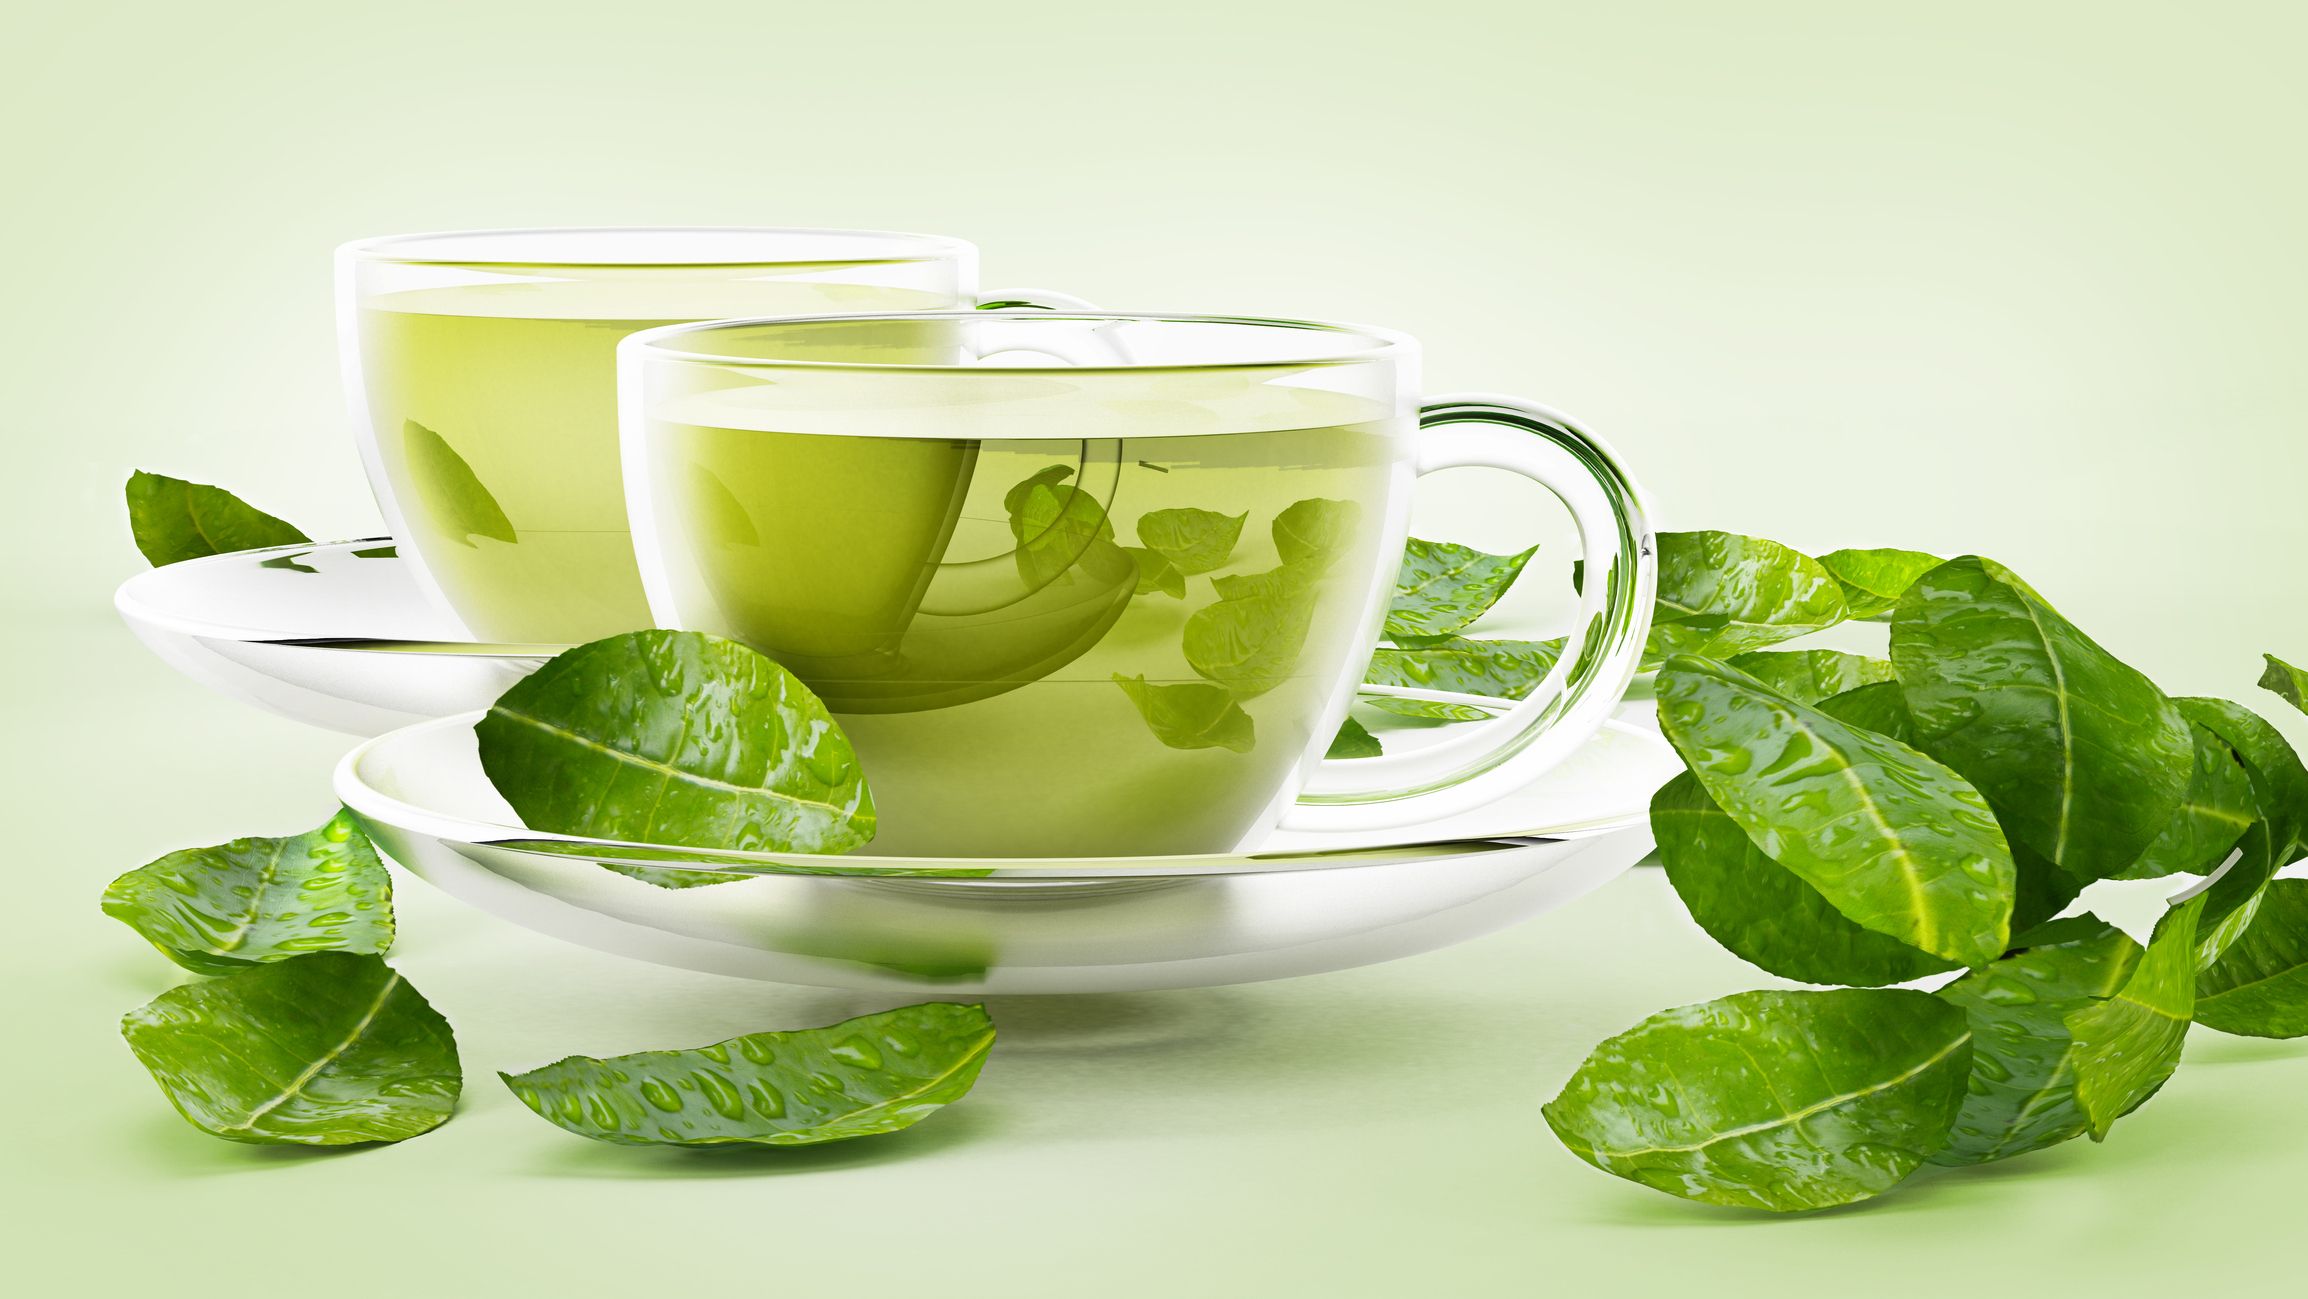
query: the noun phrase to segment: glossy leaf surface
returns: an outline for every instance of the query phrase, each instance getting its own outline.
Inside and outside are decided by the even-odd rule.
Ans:
[[[1921,552],[1889,548],[1839,550],[1819,557],[1820,565],[1837,581],[1853,619],[1885,621],[1915,579],[1943,562],[1939,557]]]
[[[968,1094],[995,1040],[995,1027],[981,1005],[933,1002],[860,1017],[817,1029],[749,1034],[696,1049],[643,1052],[606,1058],[574,1056],[525,1073],[500,1075],[527,1108],[567,1131],[610,1144],[702,1147],[735,1144],[801,1146],[884,1134],[910,1127]]]
[[[822,703],[783,667],[745,646],[700,633],[653,630],[621,634],[564,652],[505,692],[475,728],[484,772],[531,829],[658,844],[774,851],[841,852],[870,841],[875,823],[872,801],[855,752]]]
[[[221,845],[176,851],[116,878],[103,892],[102,911],[130,926],[176,963],[202,973],[220,973],[321,950],[381,955],[392,944],[394,929],[389,876],[349,812],[341,812],[318,829],[291,837],[238,839]]]
[[[1655,686],[1662,729],[1709,794],[1765,855],[1803,879],[1840,912],[1863,927],[1962,965],[1984,964],[2004,951],[2015,886],[2015,867],[2004,836],[1980,795],[1950,769],[1890,737],[1847,724],[1819,709],[1789,701],[1741,672],[1710,660],[1679,655],[1661,671]]]
[[[1326,753],[1326,758],[1336,760],[1369,758],[1383,756],[1383,745],[1369,730],[1351,716],[1343,721]]]
[[[2308,879],[2284,878],[2271,881],[2248,928],[2196,977],[2195,1021],[2223,1033],[2276,1038],[2308,1037]]]
[[[122,1032],[129,1045],[185,1119],[215,1136],[252,1144],[338,1145],[398,1141],[430,1130],[450,1118],[461,1088],[461,1074],[450,1026],[414,989],[375,956],[319,952],[173,988],[123,1019]]]
[[[1840,623],[1850,615],[1839,586],[1817,561],[1775,541],[1719,531],[1657,533],[1658,590],[1649,650],[1658,659],[1682,652],[1722,658],[1772,645]]]
[[[293,525],[247,504],[225,489],[138,470],[126,481],[125,496],[133,538],[140,553],[156,567],[210,555],[306,542],[311,539]]]
[[[1449,637],[1415,638],[1397,647],[1377,649],[1365,677],[1371,683],[1518,699],[1526,697],[1558,662],[1564,643],[1559,639],[1541,641]]]
[[[1732,657],[1726,662],[1799,703],[1812,703],[1871,684],[1889,682],[1894,679],[1889,661],[1835,650],[1812,649],[1806,650],[1748,652]]]
[[[2067,1014],[2064,1021],[2074,1042],[2075,1095],[2094,1141],[2104,1140],[2113,1124],[2155,1094],[2177,1067],[2194,1007],[2197,926],[2203,909],[2202,895],[2167,911],[2121,987],[2112,996]]]
[[[1394,597],[1385,622],[1385,634],[1390,638],[1455,634],[1473,623],[1496,603],[1535,553],[1536,547],[1515,554],[1495,555],[1452,543],[1412,539],[1407,542]]]
[[[1551,1128],[1577,1156],[1608,1172],[1670,1194],[1717,1204],[1785,1212],[1824,1208],[1870,1198],[1901,1181],[1943,1146],[1965,1094],[1972,1040],[1963,1011],[1923,993],[1891,989],[1751,992],[1664,1012],[1599,1045],[1543,1113]]]

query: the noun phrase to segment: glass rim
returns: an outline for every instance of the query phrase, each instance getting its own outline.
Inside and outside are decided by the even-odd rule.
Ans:
[[[675,323],[638,331],[620,341],[619,352],[682,363],[755,370],[801,370],[825,372],[1018,375],[1023,374],[1131,374],[1198,371],[1295,369],[1358,364],[1416,355],[1418,344],[1408,333],[1376,326],[1281,317],[1134,311],[963,308],[916,312],[887,311],[797,316],[753,317]],[[667,339],[722,330],[817,327],[829,324],[920,320],[1138,323],[1237,326],[1331,334],[1361,339],[1360,346],[1293,360],[1251,359],[1135,363],[1127,361],[986,366],[921,362],[844,361],[809,358],[766,359],[668,346]]]
[[[600,268],[775,266],[822,264],[875,264],[921,262],[976,254],[975,244],[957,237],[890,230],[822,227],[640,225],[636,226],[548,226],[460,229],[375,236],[344,242],[335,250],[341,260],[416,265]],[[870,251],[860,255],[827,255],[822,247],[813,254],[702,258],[691,256],[636,257],[468,256],[403,251],[447,242],[569,238],[586,237],[716,236],[772,240],[849,239],[865,244],[885,243],[894,251]]]

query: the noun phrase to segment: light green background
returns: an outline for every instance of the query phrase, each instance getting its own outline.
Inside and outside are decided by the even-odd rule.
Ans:
[[[328,250],[352,236],[465,226],[664,222],[864,225],[958,233],[983,245],[987,283],[1057,286],[1115,306],[1307,314],[1395,325],[1427,343],[1429,388],[1514,390],[1566,407],[1614,440],[1650,484],[1666,526],[1731,526],[1815,549],[1875,543],[1996,554],[2173,690],[2249,697],[2259,649],[2308,653],[2308,603],[2297,598],[2308,278],[2298,10],[2288,5],[1818,4],[538,4],[46,5],[8,19],[6,365],[10,876],[0,1220],[22,1293],[563,1293],[1492,1294],[2267,1290],[2295,1284],[2308,1050],[2200,1035],[2178,1080],[2110,1140],[1917,1183],[1863,1210],[1778,1222],[1686,1206],[1586,1170],[1544,1134],[1536,1109],[1594,1041],[1653,1010],[1765,982],[1697,934],[1651,870],[1513,932],[1393,966],[1253,988],[996,1005],[1005,1037],[977,1096],[910,1135],[811,1154],[709,1159],[591,1147],[522,1113],[489,1073],[562,1055],[692,1043],[869,1008],[843,996],[650,969],[513,931],[409,883],[399,963],[457,1023],[471,1089],[452,1126],[404,1146],[317,1158],[209,1141],[172,1115],[114,1035],[114,1018],[171,982],[170,968],[95,910],[104,880],[169,848],[316,824],[340,740],[206,696],[141,653],[104,605],[137,562],[120,519],[119,480],[137,466],[227,483],[324,537],[374,529],[336,387]],[[1531,534],[1527,495],[1462,473],[1436,485],[1421,530],[1503,549]]]

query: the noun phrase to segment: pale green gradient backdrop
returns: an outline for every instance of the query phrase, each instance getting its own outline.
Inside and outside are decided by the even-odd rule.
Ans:
[[[1514,390],[1566,407],[1614,440],[1648,481],[1666,524],[1759,531],[1811,549],[1878,543],[1998,555],[2172,689],[2248,697],[2260,648],[2308,654],[2308,603],[2293,594],[2304,474],[2303,21],[2293,5],[1837,4],[672,4],[58,5],[7,19],[7,382],[12,706],[7,770],[20,901],[7,943],[10,1265],[44,1294],[107,1287],[246,1294],[274,1267],[321,1293],[471,1293],[529,1281],[631,1294],[648,1286],[1011,1294],[1940,1292],[1951,1284],[2130,1291],[2291,1281],[2308,1051],[2203,1036],[2177,1083],[2111,1140],[1915,1186],[1873,1209],[1781,1223],[1687,1208],[1580,1167],[1539,1128],[1536,1106],[1594,1040],[1655,1009],[1765,982],[1698,936],[1650,872],[1516,932],[1397,966],[1250,989],[997,1007],[1007,1036],[978,1098],[903,1139],[781,1160],[699,1160],[590,1148],[521,1114],[488,1073],[566,1053],[680,1044],[867,1007],[834,996],[647,969],[522,935],[409,885],[401,964],[457,1022],[472,1077],[467,1111],[443,1132],[386,1151],[286,1159],[206,1141],[171,1116],[111,1032],[114,1018],[168,982],[168,968],[94,910],[104,879],[167,848],[317,823],[339,740],[207,698],[136,649],[104,603],[137,561],[120,520],[119,481],[140,466],[226,483],[325,537],[374,529],[337,391],[328,251],[352,236],[464,226],[649,222],[862,225],[956,233],[982,244],[987,283],[1057,286],[1115,306],[1287,313],[1377,321],[1425,340],[1430,387]],[[1424,504],[1421,529],[1503,549],[1531,535],[1527,496],[1461,473]]]

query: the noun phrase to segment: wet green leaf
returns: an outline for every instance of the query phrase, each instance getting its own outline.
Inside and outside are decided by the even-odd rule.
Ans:
[[[1339,553],[1353,545],[1362,510],[1355,501],[1312,498],[1296,502],[1279,513],[1269,531],[1283,563],[1327,567]]]
[[[1288,565],[1265,573],[1213,579],[1221,599],[1196,611],[1186,620],[1182,646],[1188,663],[1197,674],[1226,688],[1236,699],[1249,700],[1274,689],[1295,674],[1313,616],[1319,575],[1307,567]]]
[[[1890,663],[1886,660],[1832,650],[1814,649],[1787,651],[1762,651],[1739,654],[1727,660],[1730,665],[1756,678],[1775,691],[1801,703],[1812,703],[1867,685],[1894,681]]]
[[[851,744],[820,701],[784,668],[745,646],[700,633],[651,630],[621,634],[564,652],[504,693],[475,728],[484,772],[531,829],[657,844],[772,851],[842,852],[871,840],[876,821],[871,797]]]
[[[2265,670],[2258,684],[2282,698],[2296,708],[2308,712],[2308,674],[2271,654],[2264,654]]]
[[[1363,695],[1356,701],[1362,706],[1403,718],[1428,722],[1451,723],[1489,720],[1495,713],[1480,707],[1448,701],[1381,695]]]
[[[1679,655],[1663,668],[1655,685],[1661,727],[1709,794],[1763,853],[1819,891],[1839,912],[1866,928],[1963,965],[1984,964],[2004,951],[2015,888],[2015,868],[2006,840],[1980,795],[1952,770],[1890,737],[1850,725],[1816,708],[1793,702],[1723,663]]]
[[[2187,791],[2195,765],[2195,745],[2182,714],[2152,682],[2104,650],[1994,562],[1969,555],[1942,565],[1915,581],[1892,619],[1891,651],[1920,747],[1965,776],[1994,806],[2007,832],[2073,874],[2096,880],[2128,868],[2160,833]]]
[[[1189,576],[1210,572],[1226,563],[1238,540],[1248,514],[1228,515],[1195,508],[1176,508],[1151,511],[1139,518],[1136,528],[1141,545],[1168,561],[1179,573]]]
[[[1380,741],[1351,716],[1343,721],[1327,752],[1326,758],[1334,760],[1368,758],[1383,756],[1383,747]]]
[[[1140,547],[1125,547],[1125,551],[1130,554],[1138,569],[1138,579],[1135,593],[1139,595],[1158,593],[1165,594],[1177,599],[1183,599],[1186,593],[1185,576],[1167,559],[1151,550]]]
[[[2260,817],[2252,782],[2230,745],[2203,726],[2191,724],[2194,758],[2189,788],[2168,822],[2139,858],[2117,878],[2144,879],[2179,873],[2210,874]]]
[[[2184,697],[2174,701],[2184,718],[2226,742],[2243,766],[2252,785],[2261,816],[2271,827],[2265,844],[2273,860],[2272,870],[2296,860],[2303,842],[2308,840],[2308,770],[2281,732],[2261,716],[2244,706],[2220,698]]]
[[[2233,943],[2196,976],[2194,1021],[2226,1034],[2289,1039],[2308,1035],[2308,879],[2280,878],[2269,883],[2251,922]]]
[[[2113,1124],[2154,1095],[2177,1067],[2194,1006],[2197,927],[2204,901],[2200,895],[2166,912],[2122,986],[2112,996],[2066,1014],[2065,1023],[2074,1043],[2075,1095],[2094,1141],[2104,1140]]]
[[[1605,1171],[1673,1195],[1718,1204],[1782,1212],[1818,1209],[1868,1199],[1901,1181],[1945,1144],[1971,1069],[1971,1035],[1963,1011],[1921,992],[1890,989],[1748,992],[1659,1014],[1599,1046],[1542,1114],[1572,1152]]]
[[[2091,1123],[2076,1096],[2075,1060],[2080,1049],[2068,1030],[2067,1016],[2115,994],[2125,984],[2140,956],[2140,946],[2112,926],[2089,916],[2056,922],[2021,949],[1942,988],[1936,995],[1967,1012],[1973,1035],[1973,1062],[1966,1101],[1954,1124],[1948,1147],[1932,1158],[1935,1163],[1961,1165],[1990,1162],[2057,1144],[2088,1132]]]
[[[397,546],[389,544],[352,550],[353,557],[365,559],[397,559]]]
[[[349,812],[342,812],[314,831],[289,837],[239,839],[221,845],[175,851],[115,879],[103,893],[102,911],[128,925],[176,963],[202,973],[221,973],[321,950],[382,954],[395,936],[389,876]]]
[[[1939,557],[1921,552],[1897,549],[1843,549],[1818,557],[1822,567],[1838,582],[1853,619],[1884,622],[1916,578],[1943,562]]]
[[[1665,872],[1696,923],[1727,950],[1773,974],[1809,984],[1876,986],[1904,982],[1957,967],[1892,938],[1865,928],[1836,910],[1815,888],[1765,855],[1687,771],[1663,785],[1651,801],[1650,821]]]
[[[1143,676],[1129,677],[1114,673],[1113,680],[1133,702],[1155,736],[1166,746],[1181,749],[1221,748],[1247,754],[1255,745],[1255,724],[1227,689],[1214,685],[1195,683],[1165,685],[1148,683]]]
[[[905,1129],[968,1094],[995,1040],[995,1027],[981,1005],[931,1002],[806,1030],[754,1033],[696,1049],[643,1052],[606,1058],[574,1056],[526,1073],[499,1075],[527,1108],[567,1131],[609,1144],[702,1147],[736,1144],[802,1146],[885,1134]]]
[[[412,420],[404,422],[404,447],[411,478],[410,503],[427,514],[435,531],[459,544],[472,548],[474,538],[486,538],[509,543],[517,542],[517,533],[497,500],[453,446],[438,433]]]
[[[133,538],[140,553],[155,567],[216,554],[307,542],[311,539],[289,523],[249,506],[231,493],[214,486],[138,471],[127,480],[125,492]]]
[[[1539,641],[1452,637],[1414,638],[1397,647],[1377,649],[1365,678],[1370,683],[1519,699],[1527,696],[1556,664],[1564,647],[1561,639]]]
[[[1409,539],[1384,631],[1389,638],[1451,634],[1468,627],[1497,602],[1535,553],[1536,547],[1511,555],[1494,555],[1457,544]]]
[[[1659,660],[1680,652],[1720,658],[1769,646],[1843,622],[1850,615],[1839,585],[1817,561],[1775,541],[1716,531],[1657,533],[1658,591],[1649,653]]]
[[[320,952],[257,966],[169,990],[124,1018],[121,1030],[129,1045],[185,1119],[213,1135],[244,1143],[329,1146],[402,1140],[430,1130],[450,1118],[462,1084],[451,1027],[418,993],[376,956]]]
[[[1860,686],[1823,699],[1816,705],[1820,710],[1848,724],[1892,738],[1913,747],[1913,725],[1906,711],[1904,695],[1895,681]]]

